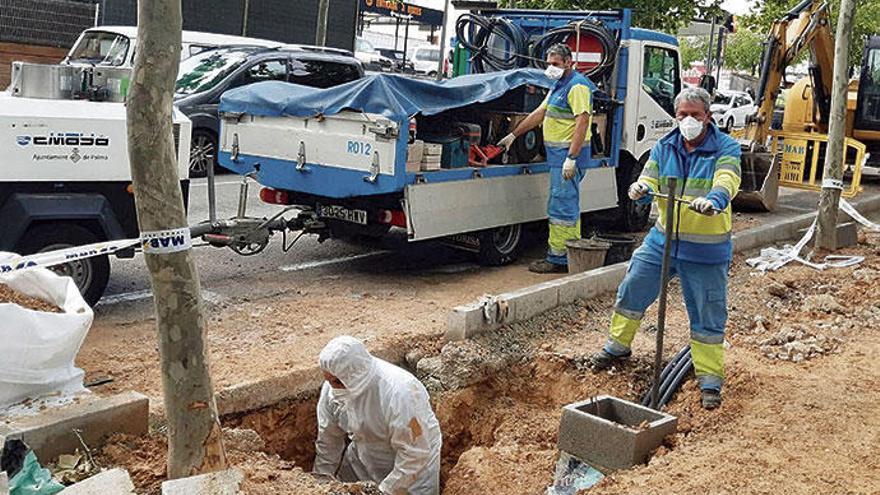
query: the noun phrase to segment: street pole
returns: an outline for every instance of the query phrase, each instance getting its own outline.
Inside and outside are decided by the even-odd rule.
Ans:
[[[848,81],[848,59],[852,33],[853,20],[856,9],[856,0],[841,0],[835,39],[834,67],[829,121],[829,130],[823,174],[822,188],[819,200],[818,227],[815,247],[818,249],[837,250],[837,221],[839,201],[843,187],[844,140]]]
[[[723,63],[724,49],[724,41],[726,37],[726,31],[724,27],[720,27],[718,34],[718,49],[716,53],[716,63],[717,67],[716,72],[716,88],[720,82],[721,72]]]
[[[315,44],[318,46],[326,46],[327,25],[330,0],[319,0],[318,7],[316,33]]]
[[[446,58],[445,52],[446,48],[446,32],[449,9],[450,4],[450,0],[446,0],[444,5],[443,22],[441,29],[440,50],[440,54],[436,79],[438,81],[442,80],[445,74],[443,69]]]
[[[716,22],[713,16],[710,32],[710,39],[708,45],[707,55],[706,62],[706,74],[711,76],[712,63],[713,59],[713,51],[715,28]]]
[[[404,34],[404,40],[403,53],[404,51],[403,60],[403,67],[407,66],[406,65],[407,57],[408,43],[408,39],[410,20],[410,16],[407,14],[406,19]]]

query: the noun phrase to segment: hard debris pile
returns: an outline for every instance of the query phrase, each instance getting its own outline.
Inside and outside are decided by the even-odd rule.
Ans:
[[[767,357],[771,359],[790,361],[797,363],[830,353],[835,352],[844,341],[838,337],[829,337],[820,333],[815,333],[798,325],[784,327],[775,335],[760,342],[760,350]]]

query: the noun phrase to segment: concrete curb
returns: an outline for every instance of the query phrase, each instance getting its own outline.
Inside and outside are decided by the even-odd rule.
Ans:
[[[577,300],[596,296],[606,292],[614,291],[623,279],[629,263],[625,262],[578,274],[568,276],[499,295],[491,299],[486,299],[453,308],[448,315],[445,336],[447,341],[463,340],[496,329],[501,326],[528,319],[558,306],[569,304]],[[810,226],[816,214],[806,213],[736,233],[733,237],[734,252],[737,253],[772,244],[795,237],[798,231]],[[861,214],[868,214],[880,209],[880,194],[850,202]]]

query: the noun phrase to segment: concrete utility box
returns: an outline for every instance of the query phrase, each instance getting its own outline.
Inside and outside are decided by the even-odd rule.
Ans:
[[[677,427],[677,418],[673,416],[627,401],[606,395],[571,404],[564,407],[558,438],[558,448],[602,470],[626,469],[634,465],[646,462],[651,452],[662,444],[664,437],[675,432]]]

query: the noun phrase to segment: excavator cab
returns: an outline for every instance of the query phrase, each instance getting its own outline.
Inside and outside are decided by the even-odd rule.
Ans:
[[[856,110],[854,120],[854,129],[861,131],[875,131],[880,132],[880,36],[875,35],[868,38],[865,45],[859,80]]]

